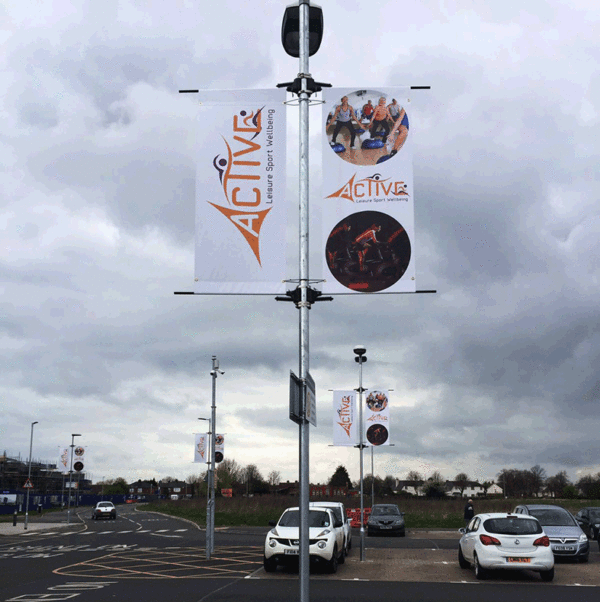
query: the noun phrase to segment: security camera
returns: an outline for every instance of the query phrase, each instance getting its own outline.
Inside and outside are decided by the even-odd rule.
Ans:
[[[366,352],[366,348],[362,345],[356,345],[353,350],[356,355],[361,356],[365,354]]]

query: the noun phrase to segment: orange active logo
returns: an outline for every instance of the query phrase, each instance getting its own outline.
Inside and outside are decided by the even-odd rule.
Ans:
[[[233,137],[231,144],[223,137],[227,150],[226,156],[216,155],[212,163],[218,173],[228,207],[207,201],[235,225],[248,243],[258,262],[261,266],[259,246],[260,231],[265,218],[272,207],[260,209],[263,205],[261,187],[261,178],[260,171],[262,167],[261,140],[260,135],[263,131],[262,122],[262,108],[254,112],[240,111],[239,115],[234,115],[232,127]],[[267,151],[267,159],[271,151]]]
[[[381,174],[377,173],[373,175],[356,181],[356,174],[341,188],[325,198],[340,198],[355,202],[355,200],[367,197],[379,197],[383,196],[408,197],[407,184],[402,181],[394,181],[389,178],[385,179],[381,179]]]
[[[340,420],[337,424],[345,431],[348,437],[352,436],[351,435],[351,430],[353,422],[352,409],[352,401],[351,396],[342,396],[340,408],[336,409]]]

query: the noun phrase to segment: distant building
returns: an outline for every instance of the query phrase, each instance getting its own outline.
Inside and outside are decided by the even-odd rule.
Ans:
[[[192,497],[192,486],[186,482],[180,481],[173,481],[169,482],[159,482],[158,486],[161,497],[172,498],[170,497],[176,495],[180,498]]]
[[[134,483],[129,484],[129,494],[136,497],[149,495],[156,494],[159,486],[153,484],[152,482],[139,480]]]
[[[485,488],[479,482],[475,481],[457,482],[448,480],[445,484],[446,495],[453,497],[463,497],[468,498],[485,496],[486,492]]]
[[[397,479],[395,483],[394,490],[395,494],[402,493],[409,494],[415,496],[424,496],[423,489],[422,489],[424,482],[423,480],[415,481],[401,480]]]

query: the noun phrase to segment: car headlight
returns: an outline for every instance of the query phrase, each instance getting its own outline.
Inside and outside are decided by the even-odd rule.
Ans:
[[[588,540],[587,536],[585,534],[581,534],[579,538],[579,543],[586,543]]]
[[[403,524],[403,522],[400,518],[400,520],[396,520],[394,523],[395,525],[399,525]]]
[[[278,542],[274,539],[270,539],[268,543],[269,547],[272,548],[276,547],[277,543]]]
[[[322,537],[327,535],[331,533],[331,530],[329,529],[327,529],[321,532],[321,533],[316,536],[318,537]]]
[[[317,547],[321,549],[325,549],[327,545],[327,542],[323,540],[322,540],[317,543]]]

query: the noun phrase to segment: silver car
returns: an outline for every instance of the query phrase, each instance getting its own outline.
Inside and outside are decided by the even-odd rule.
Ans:
[[[552,551],[556,557],[573,558],[581,562],[587,562],[589,558],[589,543],[588,538],[569,511],[557,505],[528,504],[516,506],[514,513],[530,515],[538,519],[550,541]]]

